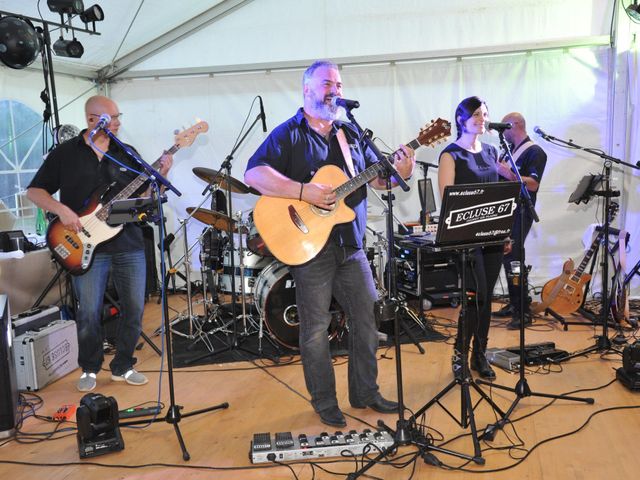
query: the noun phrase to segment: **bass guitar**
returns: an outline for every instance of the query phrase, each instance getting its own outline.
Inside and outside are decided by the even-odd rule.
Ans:
[[[337,197],[336,202],[329,211],[303,201],[288,198],[274,197],[264,195],[260,197],[253,212],[254,221],[258,231],[269,250],[278,260],[288,265],[299,265],[307,262],[315,257],[325,245],[334,226],[351,221],[355,218],[355,212],[344,203],[346,197],[376,177],[385,168],[377,162],[351,179],[337,166],[329,165],[320,168],[313,177],[312,183],[339,185],[334,191]],[[451,124],[447,121],[440,118],[423,128],[417,138],[406,144],[414,150],[423,145],[433,145],[447,138],[450,134]]]
[[[604,232],[602,229],[596,236],[577,269],[574,270],[574,263],[572,259],[567,260],[563,266],[563,272],[560,276],[548,281],[544,286],[541,295],[542,303],[545,308],[550,308],[557,313],[563,315],[573,313],[578,310],[584,301],[585,291],[585,286],[591,278],[591,275],[583,272],[596,251],[604,236]],[[612,202],[608,214],[610,223],[613,219],[618,209],[618,204]],[[536,312],[541,310],[532,305],[532,311]]]
[[[112,199],[103,205],[100,196],[104,189],[102,188],[95,192],[89,199],[86,206],[78,214],[83,229],[78,232],[67,229],[57,217],[49,224],[46,236],[46,242],[56,260],[70,273],[74,275],[82,275],[89,269],[97,246],[113,238],[122,231],[123,225],[111,226],[107,223],[112,204],[117,201],[130,198],[149,178],[145,175],[141,174],[121,191]],[[202,121],[189,128],[175,135],[175,144],[165,152],[172,154],[176,152],[181,148],[192,144],[198,134],[208,131],[208,124]],[[157,170],[160,166],[160,158],[151,166]]]

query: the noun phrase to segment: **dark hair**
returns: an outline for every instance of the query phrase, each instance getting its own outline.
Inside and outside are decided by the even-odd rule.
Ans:
[[[476,96],[472,96],[462,100],[459,104],[455,112],[455,117],[457,132],[457,139],[459,139],[464,131],[464,124],[482,104],[487,105],[483,100]]]

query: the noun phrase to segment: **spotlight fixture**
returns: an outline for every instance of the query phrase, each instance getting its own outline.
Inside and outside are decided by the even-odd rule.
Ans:
[[[65,40],[62,36],[53,44],[52,48],[57,56],[65,57],[78,58],[82,57],[84,50],[83,46],[77,39],[73,38],[73,40]]]
[[[41,40],[33,25],[29,20],[18,17],[7,16],[0,19],[0,60],[10,68],[19,69],[25,68],[34,62],[41,50]]]
[[[83,13],[84,9],[84,5],[82,0],[47,0],[47,5],[51,12],[63,14],[79,14]]]
[[[80,130],[77,126],[69,124],[63,124],[53,129],[53,133],[54,147],[70,139],[79,135]]]
[[[102,9],[99,5],[95,4],[82,12],[79,17],[82,22],[87,23],[95,22],[104,20],[104,13]]]
[[[637,0],[634,0],[633,4],[630,4],[626,9],[626,11],[629,17],[633,20],[637,22],[640,22],[640,4],[639,6]]]

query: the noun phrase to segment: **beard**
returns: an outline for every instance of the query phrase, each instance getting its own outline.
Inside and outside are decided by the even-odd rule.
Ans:
[[[309,91],[309,97],[313,115],[320,119],[328,121],[334,121],[340,118],[342,107],[337,106],[330,103],[331,96],[318,97],[313,91]]]

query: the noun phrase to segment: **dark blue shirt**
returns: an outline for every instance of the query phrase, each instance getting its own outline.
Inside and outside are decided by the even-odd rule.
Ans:
[[[453,157],[455,165],[455,184],[463,184],[484,183],[497,182],[499,179],[497,167],[497,161],[498,157],[496,148],[489,144],[482,143],[482,149],[479,153],[474,153],[467,150],[452,142],[443,150],[441,154],[448,153]]]
[[[320,168],[327,165],[335,165],[342,169],[349,178],[350,176],[336,136],[338,129],[342,128],[348,141],[356,176],[378,160],[368,148],[364,149],[358,140],[358,134],[352,124],[335,121],[328,139],[318,133],[309,126],[301,107],[297,114],[275,128],[254,154],[248,161],[247,170],[260,166],[268,166],[297,182],[309,182]],[[354,221],[336,225],[331,233],[331,240],[342,246],[362,248],[366,229],[367,199],[366,185],[351,193],[345,200],[345,204],[355,211],[356,217]],[[333,185],[334,189],[340,185]]]

